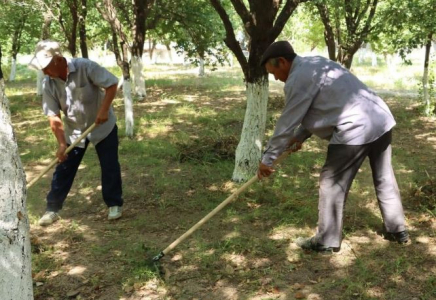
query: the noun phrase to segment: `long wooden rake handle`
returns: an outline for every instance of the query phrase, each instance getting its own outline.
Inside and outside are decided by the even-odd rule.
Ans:
[[[41,173],[30,182],[27,184],[26,188],[28,189],[35,183],[44,175],[56,164],[58,163],[58,158],[54,158],[50,163]],[[67,154],[82,140],[97,126],[94,122],[87,130],[66,149],[64,154]]]
[[[158,261],[164,256],[172,250],[205,223],[229,203],[234,200],[237,196],[247,189],[250,185],[259,180],[256,174],[244,184],[237,190],[227,198],[213,210],[208,214],[177,239],[166,248],[153,258],[153,261]],[[274,162],[274,166],[278,164],[284,160],[292,151],[292,149],[281,154]]]

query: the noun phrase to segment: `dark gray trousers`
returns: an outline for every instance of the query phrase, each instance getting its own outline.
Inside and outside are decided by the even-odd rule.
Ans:
[[[391,147],[392,133],[391,130],[375,141],[368,144],[355,146],[345,145],[329,145],[326,161],[322,169],[320,177],[319,200],[319,213],[318,228],[316,236],[319,243],[331,247],[339,247],[342,239],[343,211],[348,193],[356,174],[366,157],[368,156],[371,168],[374,186],[386,231],[394,233],[405,230],[405,219],[399,191],[391,163],[391,157],[392,151]]]

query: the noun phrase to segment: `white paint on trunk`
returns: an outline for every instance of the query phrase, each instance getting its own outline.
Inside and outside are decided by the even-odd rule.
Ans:
[[[143,65],[142,58],[137,56],[132,56],[131,63],[132,67],[133,83],[133,92],[136,96],[141,97],[145,97],[146,95],[146,90],[145,79],[143,73]]]
[[[372,60],[372,67],[377,67],[378,63],[377,61],[377,57],[376,53],[372,52],[371,56]]]
[[[173,65],[174,64],[173,57],[171,49],[171,47],[167,47],[169,60],[170,65]]]
[[[123,86],[124,82],[124,78],[122,75],[118,81],[117,90],[121,90]]]
[[[255,84],[251,83],[248,83],[246,88],[247,100],[247,107],[240,141],[236,150],[235,167],[232,178],[235,181],[239,182],[247,180],[256,174],[262,153],[262,147],[265,130],[269,89],[268,90],[269,84],[266,76],[261,82]]]
[[[37,90],[37,96],[42,96],[43,92],[42,81],[44,77],[43,71],[39,70],[37,72],[37,80],[36,84]]]
[[[431,114],[431,104],[429,92],[429,69],[427,65],[424,69],[423,76],[423,98],[425,105],[425,114],[428,116],[432,115]]]
[[[5,300],[14,300],[18,299],[22,300],[33,299],[33,289],[31,271],[31,258],[29,232],[29,224],[26,209],[26,188],[25,175],[21,163],[17,145],[12,128],[8,101],[4,93],[4,83],[1,78],[0,83],[0,183],[0,299]]]
[[[397,78],[399,75],[397,71],[397,64],[396,59],[397,61],[397,56],[394,54],[385,54],[385,59],[389,72],[390,76],[394,78]]]
[[[16,60],[12,58],[11,63],[11,73],[10,71],[9,81],[15,81],[16,75]]]
[[[129,80],[124,80],[123,83],[123,92],[125,111],[125,118],[126,134],[129,138],[133,136],[134,125],[133,110],[133,102],[131,90],[131,81]]]
[[[202,77],[205,76],[205,66],[204,59],[202,59],[200,58],[199,72],[198,76]]]

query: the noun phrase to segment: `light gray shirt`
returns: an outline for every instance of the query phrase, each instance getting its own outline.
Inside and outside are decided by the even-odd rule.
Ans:
[[[105,93],[104,89],[118,83],[118,79],[111,73],[96,63],[90,60],[82,58],[66,58],[68,66],[68,72],[66,82],[58,78],[53,79],[46,75],[43,81],[43,110],[45,115],[50,116],[58,115],[62,110],[65,135],[67,143],[71,144],[90,126],[94,123],[103,100]],[[109,135],[115,125],[116,119],[111,106],[109,113],[109,119],[104,123],[97,126],[86,138],[95,145]],[[77,146],[84,148],[85,142],[83,139]]]
[[[329,140],[329,144],[363,145],[374,141],[390,130],[396,123],[386,103],[350,72],[339,64],[322,57],[303,57],[297,56],[294,60],[284,87],[285,99],[285,107],[276,125],[274,133],[269,142],[262,159],[262,163],[271,167],[273,161],[287,148],[291,138],[295,137],[302,142],[313,134],[323,139]]]

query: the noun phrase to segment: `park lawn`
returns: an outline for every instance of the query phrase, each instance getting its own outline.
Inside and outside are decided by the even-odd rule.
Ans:
[[[92,146],[88,149],[71,191],[61,212],[62,220],[47,228],[42,228],[36,223],[45,210],[45,198],[51,179],[50,172],[29,189],[27,196],[28,213],[30,217],[35,299],[232,299],[345,299],[436,299],[436,224],[435,220],[436,138],[434,120],[420,116],[420,108],[414,98],[389,94],[383,96],[392,109],[398,123],[394,131],[393,160],[402,195],[412,242],[404,246],[386,241],[376,232],[381,228],[381,219],[372,185],[369,164],[363,165],[352,187],[347,204],[344,221],[344,239],[341,251],[331,256],[303,252],[292,242],[297,236],[311,236],[317,220],[317,180],[324,160],[327,143],[316,138],[307,142],[302,151],[295,153],[278,169],[273,178],[255,184],[161,260],[161,273],[150,263],[151,259],[212,210],[240,186],[230,180],[233,171],[234,155],[243,123],[245,104],[243,77],[237,68],[224,68],[200,79],[190,68],[159,65],[146,67],[147,99],[137,99],[134,105],[135,135],[132,139],[125,136],[124,111],[121,92],[114,103],[118,121],[125,206],[123,218],[114,222],[106,221],[107,210],[102,200],[98,159]],[[56,142],[41,111],[40,99],[35,95],[34,75],[29,75],[7,85],[13,123],[22,161],[28,180],[37,175],[54,157]],[[271,93],[268,108],[267,135],[271,135],[275,122],[283,106],[281,84],[271,81]],[[385,86],[378,80],[375,88],[387,90],[409,88],[408,81]],[[356,67],[363,77],[371,77],[375,71]]]

